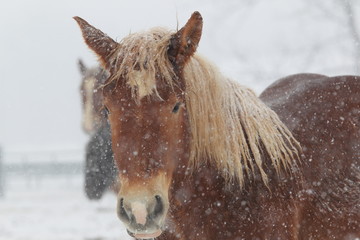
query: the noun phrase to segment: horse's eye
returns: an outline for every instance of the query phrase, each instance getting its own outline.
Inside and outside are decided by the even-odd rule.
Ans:
[[[181,104],[181,102],[177,102],[179,103],[176,103],[172,111],[173,113],[177,113],[179,111]]]
[[[103,109],[106,115],[110,114],[109,113],[109,111],[107,107],[105,106],[104,105]]]

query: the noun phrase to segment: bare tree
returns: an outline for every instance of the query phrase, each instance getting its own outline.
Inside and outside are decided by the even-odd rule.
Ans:
[[[318,1],[308,0],[309,8],[315,9],[321,11],[323,15],[327,20],[327,21],[332,22],[340,27],[338,32],[338,36],[334,37],[338,40],[347,38],[352,44],[350,47],[354,60],[353,61],[354,66],[353,67],[355,73],[360,74],[360,23],[356,17],[360,6],[359,1],[349,0],[326,0]],[[336,41],[330,41],[325,45],[330,46],[339,43]]]

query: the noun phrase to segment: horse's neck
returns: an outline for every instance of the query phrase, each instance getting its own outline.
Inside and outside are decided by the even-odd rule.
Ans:
[[[269,178],[269,185],[265,185],[262,179],[260,172],[256,170],[245,177],[244,186],[241,187],[239,183],[235,180],[232,182],[226,182],[223,176],[215,166],[211,166],[206,159],[203,159],[204,164],[195,169],[191,169],[178,171],[179,175],[174,178],[172,194],[177,197],[179,192],[184,194],[183,198],[190,202],[193,198],[209,195],[217,195],[220,197],[227,197],[228,199],[224,201],[229,203],[237,199],[244,198],[253,198],[259,194],[263,194],[281,196],[284,198],[296,198],[297,193],[302,190],[302,180],[300,176],[295,173],[290,174],[286,172],[278,174],[273,167],[270,160],[264,155],[264,170],[267,171]],[[209,204],[212,204],[213,200],[209,199]],[[207,200],[203,197],[204,205]],[[301,171],[294,171],[299,173]]]

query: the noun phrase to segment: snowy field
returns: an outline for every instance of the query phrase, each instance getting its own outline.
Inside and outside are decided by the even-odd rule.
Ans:
[[[117,218],[115,209],[116,203],[116,199],[115,195],[109,192],[99,201],[90,201],[85,197],[83,189],[83,178],[80,174],[68,177],[60,176],[56,177],[32,178],[14,175],[8,177],[6,184],[5,197],[0,198],[0,240],[123,240],[132,239],[127,235],[126,231]]]

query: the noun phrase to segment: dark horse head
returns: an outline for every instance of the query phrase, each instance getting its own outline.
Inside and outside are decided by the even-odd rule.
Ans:
[[[80,90],[82,98],[83,108],[83,130],[90,135],[90,139],[86,147],[85,178],[85,193],[89,199],[100,199],[105,191],[110,188],[116,188],[117,182],[117,170],[113,161],[113,153],[111,147],[111,138],[110,127],[107,119],[107,115],[102,103],[103,97],[101,88],[108,76],[108,73],[100,67],[89,68],[79,59],[79,69],[82,76],[82,81]]]
[[[86,66],[82,60],[78,60],[78,64],[82,79],[80,87],[80,91],[82,103],[83,114],[82,121],[82,125],[83,129],[86,133],[90,135],[95,133],[107,120],[106,112],[103,109],[102,101],[103,97],[101,87],[108,77],[108,73],[102,68],[98,66],[89,68]]]

